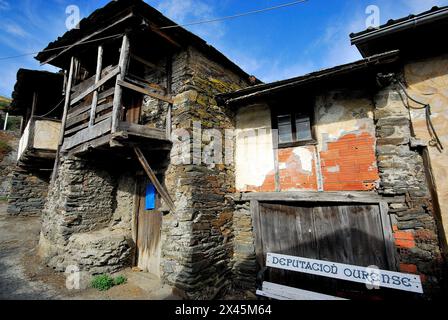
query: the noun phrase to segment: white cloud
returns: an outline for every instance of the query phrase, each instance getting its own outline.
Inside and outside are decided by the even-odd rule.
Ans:
[[[7,10],[11,7],[10,6],[8,2],[4,0],[0,0],[0,10]]]
[[[8,33],[14,36],[18,36],[24,38],[22,37],[26,37],[29,35],[23,28],[18,25],[14,23],[5,23],[4,26],[4,30]]]
[[[154,7],[176,23],[181,25],[199,21],[209,20],[217,17],[215,9],[213,6],[201,0],[163,0]],[[225,35],[225,30],[224,25],[220,22],[214,22],[212,23],[207,23],[206,25],[188,26],[186,28],[201,37],[210,42],[215,41],[221,38]]]

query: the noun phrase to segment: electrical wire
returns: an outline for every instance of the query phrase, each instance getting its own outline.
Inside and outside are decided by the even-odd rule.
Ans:
[[[169,29],[173,28],[190,26],[221,21],[226,20],[237,18],[249,15],[275,10],[282,8],[288,7],[306,2],[308,0],[298,0],[300,1],[296,1],[279,5],[271,7],[255,10],[237,14],[213,19],[199,21],[178,25],[179,24],[168,26],[158,28],[160,29]]]
[[[169,26],[161,27],[158,29],[168,29],[208,23],[216,22],[231,19],[237,18],[249,15],[275,10],[282,8],[288,7],[309,1],[307,0],[299,0],[292,2],[270,7],[251,11],[237,14],[223,17],[214,19],[198,21],[179,25],[178,24]],[[23,57],[25,56],[37,54],[41,52],[48,52],[68,48],[74,46],[90,43],[107,39],[121,36],[123,34],[118,34],[116,35],[100,38],[93,40],[89,40],[76,44],[69,45],[57,47],[40,51],[21,54],[12,56],[0,57],[0,61],[5,60]]]
[[[52,109],[48,112],[46,114],[37,116],[38,117],[45,117],[52,113],[52,112],[58,108],[65,99],[65,98],[66,97],[62,98],[60,102]]]
[[[428,131],[431,137],[429,144],[438,146],[442,150],[444,149],[443,145],[438,136],[434,126],[431,119],[431,108],[430,104],[424,103],[412,97],[408,92],[403,84],[397,79],[398,86],[399,85],[407,98],[406,102],[406,106],[408,110],[412,109],[419,110],[425,110],[426,123],[428,128]],[[413,106],[409,103],[409,99],[410,100],[417,104],[422,107],[417,107]],[[402,92],[399,91],[400,97]]]
[[[95,42],[113,38],[117,38],[123,35],[122,33],[110,36],[100,38],[91,40],[87,40],[82,42],[69,45],[52,48],[36,52],[26,53],[18,55],[5,57],[0,57],[0,60],[4,60],[16,58],[37,54],[41,52],[48,52],[67,48],[76,46]]]

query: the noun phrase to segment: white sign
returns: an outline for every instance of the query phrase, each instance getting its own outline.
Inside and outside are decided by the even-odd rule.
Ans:
[[[326,261],[305,258],[273,253],[267,253],[267,258],[266,265],[270,267],[311,274],[366,284],[370,286],[378,286],[419,293],[423,293],[420,277],[419,275],[409,274],[390,271],[369,267],[362,267]]]

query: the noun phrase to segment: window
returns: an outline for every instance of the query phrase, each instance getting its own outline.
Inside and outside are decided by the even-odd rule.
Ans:
[[[283,147],[297,145],[309,144],[314,142],[312,130],[312,118],[309,114],[293,112],[280,112],[275,115],[274,123],[274,127],[276,126],[278,130],[278,142],[280,147]]]

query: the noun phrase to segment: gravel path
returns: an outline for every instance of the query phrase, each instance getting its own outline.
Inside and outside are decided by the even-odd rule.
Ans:
[[[38,243],[40,228],[40,217],[18,217],[6,215],[6,202],[0,201],[0,300],[18,299],[22,300],[63,299],[102,299],[111,300],[118,299],[149,300],[180,299],[173,295],[170,287],[162,285],[158,279],[148,273],[134,272],[129,268],[119,273],[125,275],[128,279],[127,283],[103,292],[90,288],[82,290],[68,290],[65,286],[65,275],[43,265],[37,256],[36,247]]]

